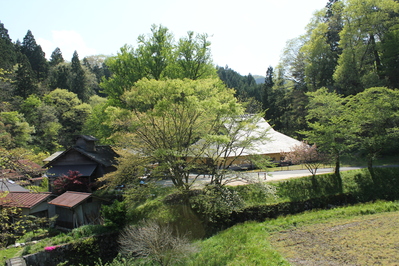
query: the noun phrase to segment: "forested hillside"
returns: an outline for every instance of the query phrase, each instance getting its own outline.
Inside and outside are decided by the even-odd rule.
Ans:
[[[213,65],[208,34],[190,33],[176,41],[170,30],[162,26],[153,26],[149,35],[138,36],[137,44],[123,46],[115,57],[99,55],[80,58],[77,50],[70,59],[63,58],[62,51],[57,47],[47,61],[41,46],[36,43],[33,33],[29,29],[21,41],[12,41],[4,24],[0,23],[0,112],[0,146],[7,148],[32,148],[36,151],[52,152],[69,145],[73,136],[82,133],[96,136],[104,143],[113,143],[115,134],[123,129],[125,125],[117,124],[115,119],[126,106],[122,94],[142,78],[159,80],[172,79],[188,79],[195,80],[217,76],[230,88],[234,88],[236,98],[245,105],[247,113],[266,112],[265,116],[276,130],[301,139],[308,135],[302,133],[311,129],[308,118],[310,94],[323,87],[329,92],[344,97],[356,95],[371,87],[384,87],[396,90],[399,86],[399,47],[399,2],[394,0],[374,1],[343,0],[328,0],[325,8],[316,13],[310,20],[305,34],[288,41],[278,66],[265,66],[265,78],[263,84],[258,84],[252,75],[243,76],[232,69]]]

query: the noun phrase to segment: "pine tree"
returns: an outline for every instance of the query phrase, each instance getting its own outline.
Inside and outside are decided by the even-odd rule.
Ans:
[[[55,66],[59,64],[60,63],[64,62],[64,60],[62,54],[62,53],[59,47],[57,47],[52,53],[51,55],[50,62],[49,61],[50,66]]]
[[[14,93],[17,96],[19,96],[25,99],[31,94],[32,94],[36,92],[35,79],[34,74],[31,68],[29,61],[25,55],[24,54],[20,54],[18,60],[18,67],[16,73],[16,85],[17,85],[16,89]]]
[[[262,100],[263,110],[267,110],[271,105],[271,97],[272,91],[274,84],[273,78],[274,74],[273,71],[273,67],[269,66],[266,72],[265,82],[263,85],[263,91]]]
[[[47,78],[48,70],[48,64],[46,59],[45,58],[45,54],[42,50],[41,46],[37,44],[33,35],[31,31],[29,29],[26,35],[23,40],[21,48],[21,52],[26,55],[31,65],[32,70],[33,70],[36,76],[37,81],[41,81]]]
[[[75,51],[72,58],[71,63],[71,74],[72,76],[70,90],[71,91],[77,94],[79,98],[80,99],[85,102],[87,101],[90,96],[87,94],[85,86],[85,74],[80,62],[79,57],[77,51]]]
[[[0,22],[0,68],[6,69],[6,70],[10,69],[16,64],[17,60],[16,50],[15,49],[11,39],[10,38],[8,34],[8,29],[4,28],[4,24]]]

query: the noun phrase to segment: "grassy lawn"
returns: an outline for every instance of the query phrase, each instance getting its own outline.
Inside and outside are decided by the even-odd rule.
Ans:
[[[288,265],[292,264],[299,265],[394,265],[399,259],[398,247],[399,239],[399,202],[378,202],[328,210],[316,211],[269,220],[262,223],[250,222],[234,226],[210,238],[198,243],[201,251],[192,259],[188,265],[266,265]]]
[[[17,252],[18,253],[23,249],[21,248],[10,248],[8,249],[4,249],[0,250],[0,265],[5,265],[6,260],[17,256]]]

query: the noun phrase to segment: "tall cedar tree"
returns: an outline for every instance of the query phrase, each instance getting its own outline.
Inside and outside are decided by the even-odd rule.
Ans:
[[[62,53],[59,47],[57,47],[52,53],[50,59],[50,63],[49,61],[50,66],[54,66],[59,64],[60,63],[64,62],[64,57],[63,59]]]
[[[31,31],[29,29],[28,31],[22,42],[21,51],[24,55],[25,54],[29,61],[32,69],[35,74],[37,82],[38,81],[42,81],[46,79],[47,78],[48,70],[48,65],[47,61],[45,57],[45,53],[42,50],[41,46],[37,44],[33,35]]]
[[[0,22],[0,68],[2,68],[8,70],[10,69],[16,64],[17,60],[17,54],[14,46],[11,39],[8,34],[8,30],[4,27],[4,24]]]
[[[72,58],[71,63],[71,71],[73,76],[72,78],[70,90],[76,94],[78,95],[79,99],[80,99],[84,102],[88,100],[88,98],[85,91],[85,74],[80,62],[79,57],[77,51],[75,51]]]
[[[25,99],[31,94],[35,93],[37,89],[35,83],[35,76],[28,59],[25,54],[19,54],[18,59],[18,65],[15,78],[16,80],[16,88],[14,92],[14,96],[19,96]]]
[[[272,104],[271,98],[272,90],[274,85],[273,76],[274,75],[273,71],[273,67],[269,66],[266,72],[265,82],[263,85],[262,105],[264,110],[271,108],[271,104]]]

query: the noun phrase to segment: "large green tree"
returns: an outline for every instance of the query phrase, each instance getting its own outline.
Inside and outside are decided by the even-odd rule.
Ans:
[[[343,51],[338,61],[338,65],[334,74],[334,79],[344,95],[353,95],[362,91],[366,88],[377,86],[386,85],[381,59],[381,55],[385,52],[381,49],[387,35],[392,29],[397,27],[399,20],[399,2],[392,0],[377,1],[375,0],[348,0],[342,13],[344,25],[340,35],[341,38],[339,46]]]
[[[177,72],[181,74],[177,77],[184,78],[188,78],[194,80],[198,79],[202,77],[210,77],[215,74],[215,70],[212,64],[212,60],[211,56],[210,47],[211,43],[208,39],[208,34],[201,34],[195,35],[195,32],[189,31],[186,37],[181,38],[178,43],[177,51]]]
[[[132,140],[132,144],[129,148],[138,154],[148,157],[151,161],[160,163],[158,168],[163,170],[167,176],[171,178],[175,186],[186,189],[190,188],[193,182],[189,177],[190,172],[197,167],[198,160],[204,155],[205,147],[192,149],[192,145],[200,139],[214,135],[218,135],[220,128],[223,124],[223,118],[242,113],[242,109],[234,97],[233,90],[227,89],[220,80],[214,79],[194,80],[177,80],[177,79],[161,81],[143,79],[137,82],[123,97],[129,110],[129,115],[124,114],[121,118],[127,123],[125,136]],[[120,124],[120,120],[115,122]]]
[[[121,48],[117,56],[107,59],[106,63],[113,75],[108,79],[104,80],[101,86],[110,99],[112,105],[119,106],[123,106],[120,97],[133,86],[135,82],[143,78],[159,80],[171,78],[173,79],[178,78],[200,79],[214,77],[216,71],[213,67],[209,50],[210,45],[206,34],[196,36],[191,32],[188,33],[188,37],[184,37],[176,44],[174,41],[172,33],[166,27],[153,25],[151,29],[151,34],[147,36],[143,35],[139,36],[137,42],[137,48],[126,45]]]
[[[345,119],[345,115],[347,111],[345,103],[348,100],[334,92],[328,92],[327,88],[322,88],[314,92],[308,92],[309,102],[307,106],[308,112],[306,119],[309,129],[309,130],[300,132],[304,134],[311,144],[316,144],[321,151],[331,155],[335,163],[335,175],[340,179],[340,167],[341,155],[351,147],[350,144],[351,128]]]
[[[32,145],[43,151],[53,152],[57,151],[61,147],[58,143],[59,133],[62,127],[56,115],[57,111],[55,107],[45,104],[38,96],[34,95],[30,95],[20,106],[20,112],[24,114],[24,116],[29,124],[35,126],[35,131],[32,135]]]
[[[31,135],[34,131],[34,127],[30,126],[26,121],[22,114],[15,111],[10,112],[0,112],[0,146],[8,149],[22,147],[28,147],[32,139]]]
[[[47,105],[55,109],[55,115],[62,127],[59,131],[58,138],[58,143],[63,146],[67,147],[71,145],[74,136],[78,135],[82,132],[83,126],[87,118],[91,112],[91,108],[89,104],[83,102],[79,99],[75,93],[66,90],[60,89],[56,89],[43,97],[43,102]]]
[[[59,64],[64,62],[64,57],[63,59],[62,53],[59,47],[57,47],[52,53],[50,58],[49,65],[51,66],[55,66]]]
[[[15,86],[14,92],[14,96],[19,96],[25,99],[30,95],[36,93],[37,91],[37,87],[35,75],[32,69],[28,59],[25,54],[19,54],[18,59],[18,63],[16,71],[15,80],[16,88]]]
[[[94,92],[91,87],[87,85],[87,82],[85,72],[80,62],[79,57],[77,51],[75,51],[72,58],[71,62],[70,75],[70,91],[78,95],[79,99],[86,103],[89,99],[94,93]]]
[[[40,45],[37,44],[35,39],[31,31],[29,29],[23,40],[21,48],[21,52],[27,57],[31,65],[32,69],[35,74],[36,80],[38,81],[42,81],[46,79],[47,78],[48,70],[48,63],[45,57],[45,54],[42,49]]]
[[[369,88],[351,98],[347,104],[348,108],[347,116],[353,131],[355,134],[355,142],[358,149],[367,159],[369,171],[374,177],[373,165],[373,161],[378,155],[382,151],[391,143],[395,143],[398,141],[399,133],[399,90],[393,90],[382,87],[377,88]]]
[[[0,68],[2,68],[8,70],[12,69],[12,67],[16,64],[17,58],[17,53],[14,45],[8,33],[8,31],[4,26],[4,24],[0,22]]]

